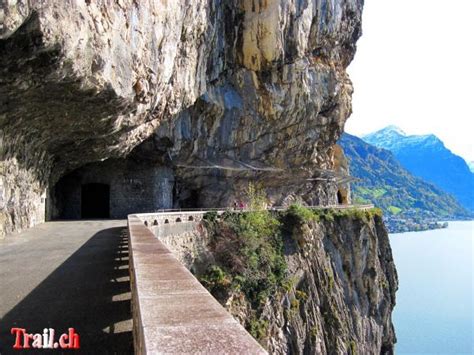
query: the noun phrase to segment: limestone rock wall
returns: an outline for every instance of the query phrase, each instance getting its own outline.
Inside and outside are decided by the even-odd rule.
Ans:
[[[238,180],[226,170],[192,169],[180,166],[227,157],[252,165],[277,167],[281,181],[276,181],[270,171],[256,177],[266,185],[273,200],[278,201],[306,196],[313,201],[334,199],[334,183],[307,183],[306,178],[319,169],[331,169],[332,146],[338,137],[350,112],[351,85],[345,70],[354,55],[356,41],[359,36],[363,0],[191,0],[184,3],[179,1],[89,0],[16,0],[2,3],[0,38],[0,166],[1,184],[0,235],[38,223],[44,219],[42,196],[46,196],[61,176],[88,163],[126,155],[136,146],[152,135],[169,139],[168,152],[177,180],[182,181],[183,199],[193,191],[198,192],[200,205],[223,205],[242,192],[248,173]],[[289,172],[296,166],[301,170],[296,187]],[[315,189],[321,193],[307,195]]]
[[[391,316],[395,303],[395,293],[398,287],[398,279],[386,229],[381,218],[377,216],[367,221],[350,217],[338,218],[332,222],[328,221],[304,225],[299,229],[293,231],[293,237],[297,237],[298,244],[296,248],[287,247],[287,258],[290,274],[294,276],[294,286],[282,299],[277,297],[267,303],[261,319],[269,322],[268,336],[263,340],[270,353],[287,354],[315,353],[320,354],[393,354],[396,338]]]
[[[395,303],[395,293],[398,287],[398,280],[387,232],[380,217],[361,218],[354,216],[344,216],[329,220],[314,221],[297,226],[284,238],[284,254],[288,266],[287,279],[292,282],[283,290],[276,290],[267,298],[257,321],[263,324],[260,343],[272,354],[393,354],[396,339],[391,316]],[[215,260],[222,259],[221,251],[214,249],[204,224],[191,223],[165,225],[166,232],[162,232],[163,227],[154,227],[154,232],[170,249],[179,260],[200,278],[208,266],[217,264]],[[215,295],[234,317],[247,327],[255,320],[255,309],[243,293],[233,291],[226,293],[219,292]]]
[[[195,274],[200,274],[205,272],[208,265],[214,261],[213,256],[208,247],[210,239],[206,229],[201,222],[196,222],[188,221],[183,217],[184,221],[176,223],[172,220],[170,224],[162,224],[157,226],[149,225],[154,234],[173,254],[184,266]]]

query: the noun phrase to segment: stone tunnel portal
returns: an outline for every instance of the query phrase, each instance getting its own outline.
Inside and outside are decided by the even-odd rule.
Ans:
[[[153,164],[137,162],[129,159],[110,159],[106,161],[88,164],[64,176],[58,181],[50,194],[50,202],[48,208],[48,219],[87,219],[108,218],[119,219],[126,218],[128,214],[151,212],[160,209],[167,209],[173,207],[174,178],[172,169],[166,167]]]

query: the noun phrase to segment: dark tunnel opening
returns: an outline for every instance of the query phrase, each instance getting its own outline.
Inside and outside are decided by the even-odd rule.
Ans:
[[[87,184],[83,184],[81,187],[81,219],[110,218],[110,186],[106,184],[96,183],[91,183]]]

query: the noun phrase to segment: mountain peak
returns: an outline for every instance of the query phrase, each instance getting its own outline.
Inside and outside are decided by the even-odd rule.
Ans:
[[[412,174],[402,166],[393,153],[387,150],[373,146],[356,137],[344,133],[339,142],[349,161],[351,175],[359,179],[353,186],[353,192],[355,200],[370,201],[383,209],[387,218],[401,218],[407,220],[419,218],[421,220],[426,217],[436,215],[438,219],[452,218],[456,215],[466,217],[471,216],[452,196],[424,180]],[[389,228],[396,225],[390,223]]]
[[[391,125],[362,137],[363,140],[378,147],[384,148],[395,152],[402,147],[406,145],[416,145],[435,146],[439,149],[446,149],[443,142],[438,137],[433,134],[417,135],[408,135],[400,128],[394,125]]]
[[[383,132],[391,132],[396,133],[402,136],[406,136],[406,133],[399,127],[395,125],[390,125],[374,133]]]
[[[393,142],[407,137],[406,133],[399,127],[394,125],[391,125],[384,128],[374,132],[366,135],[361,138],[369,143],[376,142],[383,142],[389,145]]]
[[[389,150],[397,157],[404,167],[416,176],[421,177],[453,194],[461,203],[465,207],[474,211],[474,193],[472,187],[474,183],[474,175],[464,160],[450,151],[438,137],[433,134],[421,135],[402,135],[398,133],[397,128],[388,127],[363,137],[364,141],[377,147]]]

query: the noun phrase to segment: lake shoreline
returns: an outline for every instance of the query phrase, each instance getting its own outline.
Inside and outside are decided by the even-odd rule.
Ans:
[[[388,217],[384,217],[384,222],[390,234],[396,234],[414,232],[420,232],[440,229],[444,229],[448,228],[450,222],[465,222],[474,221],[473,219],[465,219],[461,218],[445,219],[441,220],[437,219],[426,219],[422,218],[418,219],[400,218],[395,218],[391,216],[386,216]]]

